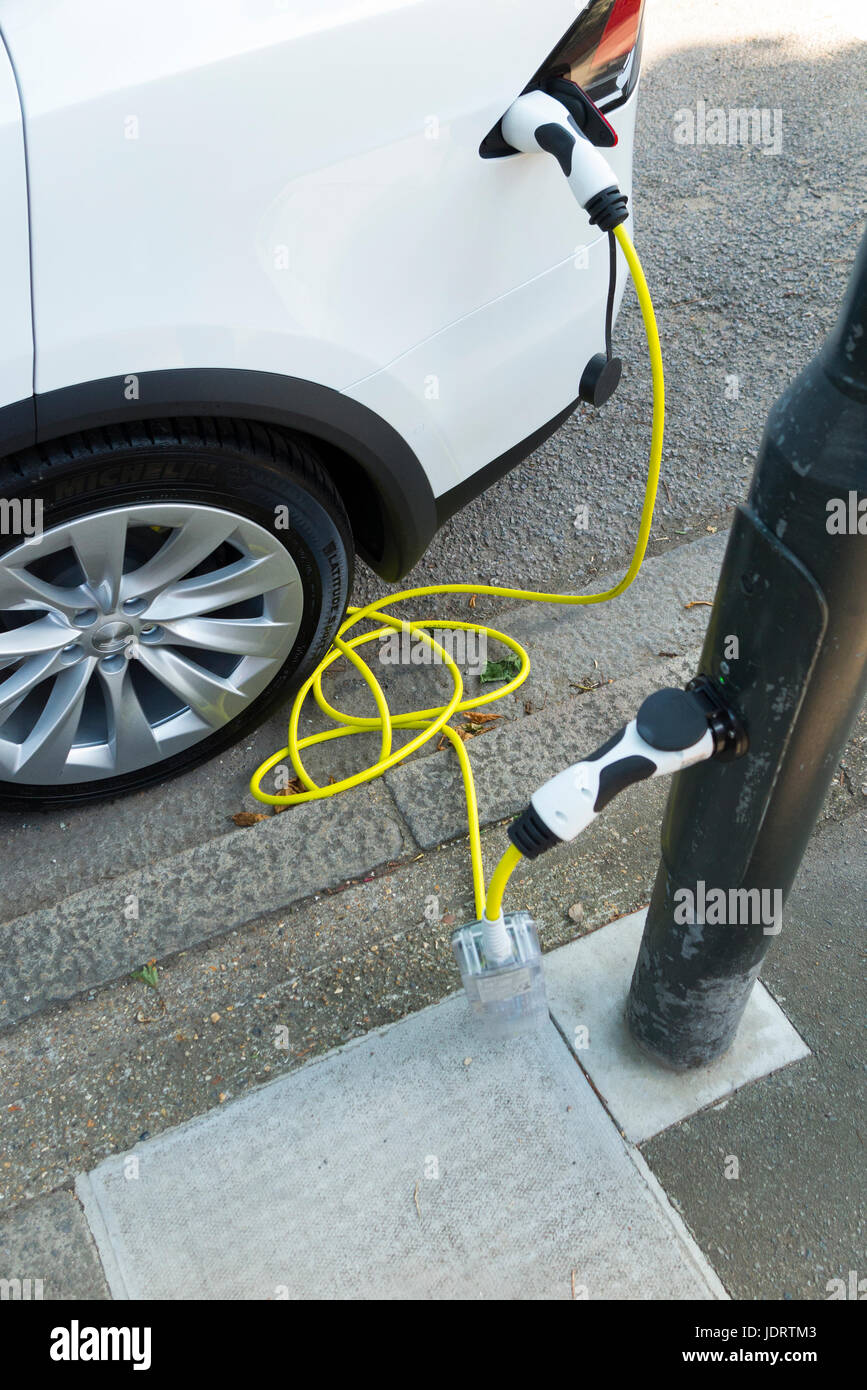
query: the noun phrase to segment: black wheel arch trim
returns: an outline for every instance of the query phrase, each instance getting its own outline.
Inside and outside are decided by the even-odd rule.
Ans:
[[[0,453],[10,454],[32,446],[36,441],[36,425],[35,398],[29,397],[0,407]]]
[[[379,576],[389,581],[397,580],[420,559],[438,526],[437,506],[429,480],[417,456],[398,432],[372,410],[339,391],[302,379],[254,370],[181,368],[126,374],[68,386],[0,408],[0,451],[5,455],[73,433],[104,425],[164,417],[219,416],[258,421],[300,432],[353,460],[374,495],[382,526],[364,525],[364,517],[353,516],[352,498],[344,496],[360,554]],[[330,473],[335,459],[327,455],[323,461]],[[342,494],[341,476],[333,478]]]
[[[421,558],[438,528],[537,449],[571,414],[581,401],[579,396],[534,432],[459,484],[435,498],[420,461],[401,435],[375,412],[339,391],[302,379],[244,369],[171,369],[102,379],[60,389],[0,407],[0,467],[3,455],[101,425],[168,416],[220,416],[255,420],[297,431],[355,461],[374,493],[382,529],[359,521],[349,498],[347,505],[359,553],[377,575],[391,583],[402,578]],[[333,458],[322,459],[346,503],[347,496]],[[130,400],[124,394],[133,388],[139,394]]]

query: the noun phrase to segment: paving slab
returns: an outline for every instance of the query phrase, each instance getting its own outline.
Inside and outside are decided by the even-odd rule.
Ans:
[[[211,1115],[141,1145],[80,1178],[77,1186],[116,1298],[379,1299],[714,1299],[726,1293],[657,1185],[648,1181],[552,1025],[536,1036],[494,1045],[478,1041],[461,995],[357,1042]]]
[[[53,1002],[64,1000],[162,957],[409,853],[413,845],[385,788],[380,784],[354,789],[332,800],[304,805],[237,834],[210,841],[135,872],[71,895],[55,907],[43,908],[0,926],[0,1026],[6,1026]]]
[[[727,1053],[712,1064],[683,1073],[664,1069],[634,1045],[625,1023],[624,1010],[646,917],[646,909],[611,923],[546,957],[546,977],[551,1014],[625,1136],[637,1144],[769,1073],[809,1056],[810,1050],[760,981],[756,981],[736,1038]]]
[[[80,1204],[71,1192],[60,1190],[21,1205],[0,1219],[0,1298],[18,1300],[102,1300],[110,1297],[100,1261]]]

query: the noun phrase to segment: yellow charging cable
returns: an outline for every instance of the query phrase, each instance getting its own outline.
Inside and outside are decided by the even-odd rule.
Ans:
[[[329,797],[379,777],[440,733],[448,738],[458,757],[466,796],[476,917],[498,918],[508,878],[522,856],[511,844],[494,870],[486,900],[477,799],[471,766],[463,741],[449,723],[452,716],[498,700],[518,689],[529,676],[530,658],[519,642],[486,624],[435,619],[405,621],[384,610],[406,600],[444,594],[472,594],[568,605],[597,604],[618,597],[630,586],[640,570],[650,533],[659,478],[664,426],[664,379],[660,342],[651,298],[637,253],[622,223],[614,229],[634,282],[643,319],[651,363],[653,400],[650,458],[638,534],[629,567],[619,583],[597,594],[567,595],[468,583],[425,586],[399,592],[359,608],[351,605],[328,653],[297,693],[290,715],[287,746],[270,756],[254,773],[249,786],[254,798],[267,804],[286,806]],[[442,705],[395,715],[390,712],[382,688],[358,649],[396,631],[409,633],[427,646],[450,673],[454,688],[450,699]],[[507,646],[520,660],[520,671],[502,687],[464,701],[462,676],[450,653],[428,633],[429,628],[471,631]],[[373,731],[381,732],[380,759],[363,770],[327,785],[317,785],[305,768],[300,754],[305,748],[339,738]],[[342,712],[330,704],[322,690],[322,675],[341,655],[351,663],[368,686],[378,713],[373,717],[360,717]],[[306,791],[273,795],[262,790],[262,779],[287,757]],[[319,708],[336,726],[303,738],[297,737],[301,711],[311,690]],[[365,620],[386,624],[347,640],[347,634]],[[418,730],[414,737],[397,749],[392,749],[394,731]]]

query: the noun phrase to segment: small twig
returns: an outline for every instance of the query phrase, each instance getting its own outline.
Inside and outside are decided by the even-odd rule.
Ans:
[[[421,1218],[421,1214],[420,1209],[418,1198],[419,1185],[417,1181],[415,1188],[413,1196],[415,1205],[419,1219]]]
[[[612,678],[592,683],[569,682],[570,687],[575,688],[583,692],[587,692],[595,690],[612,683]]]

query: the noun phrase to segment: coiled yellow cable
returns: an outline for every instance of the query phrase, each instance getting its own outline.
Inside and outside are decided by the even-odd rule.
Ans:
[[[485,624],[437,619],[405,621],[384,610],[407,600],[442,594],[472,594],[568,605],[595,604],[616,598],[630,586],[641,568],[650,533],[660,470],[664,422],[664,378],[660,344],[652,302],[638,255],[622,224],[614,228],[635,285],[646,333],[652,372],[653,403],[650,457],[639,529],[630,564],[622,579],[610,589],[595,594],[567,595],[468,583],[425,586],[398,592],[360,608],[350,607],[329,651],[298,692],[290,714],[287,745],[263,762],[252,776],[249,789],[256,799],[267,804],[286,806],[329,797],[379,777],[440,733],[448,738],[459,760],[466,795],[476,915],[481,918],[486,905],[478,812],[473,772],[462,740],[449,723],[452,716],[501,699],[519,688],[530,673],[530,657],[515,639]],[[408,632],[425,644],[448,671],[454,686],[450,700],[441,706],[392,715],[380,685],[359,649],[393,632]],[[433,628],[472,631],[507,646],[522,662],[517,675],[497,689],[463,701],[463,677],[450,654],[426,630]],[[305,748],[342,737],[378,730],[382,734],[379,761],[359,772],[324,786],[316,783],[304,767],[301,754]],[[354,716],[332,707],[322,691],[322,676],[341,655],[353,665],[370,690],[378,713],[371,717]],[[498,917],[508,877],[522,856],[511,844],[493,874],[487,901],[488,918]],[[262,779],[287,757],[306,791],[273,795],[262,790]],[[311,690],[319,709],[335,723],[333,728],[298,739],[299,715]],[[419,730],[403,747],[392,749],[395,730]],[[347,634],[365,620],[385,624],[347,640]]]

